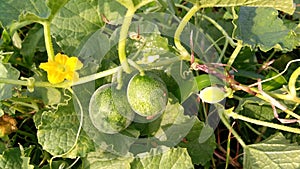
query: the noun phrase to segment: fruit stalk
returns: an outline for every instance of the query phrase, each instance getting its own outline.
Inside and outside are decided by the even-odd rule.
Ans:
[[[129,27],[131,23],[132,18],[135,12],[135,8],[130,8],[132,9],[128,9],[124,19],[123,22],[120,33],[118,48],[119,59],[122,67],[123,69],[126,73],[130,73],[131,71],[127,60],[126,53],[126,41],[129,28]]]

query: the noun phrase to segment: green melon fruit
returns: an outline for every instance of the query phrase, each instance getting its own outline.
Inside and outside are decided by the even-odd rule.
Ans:
[[[134,76],[133,76],[128,85],[127,90],[127,98],[130,105],[133,110],[138,114],[144,117],[151,117],[163,112],[165,110],[167,103],[168,98],[167,94],[168,92],[166,86],[162,80],[157,76],[149,72],[145,74],[147,75],[142,76],[138,74]]]
[[[134,116],[134,113],[127,102],[128,106],[123,102],[127,103],[126,102],[126,96],[115,96],[112,92],[112,86],[111,84],[107,84],[98,88],[94,93],[91,98],[89,105],[89,111],[90,117],[94,126],[100,131],[104,133],[112,134],[117,133],[123,130],[128,127],[132,120]],[[118,107],[116,106],[121,106],[122,108]],[[112,98],[115,97],[117,98]],[[121,104],[123,105],[118,105]]]

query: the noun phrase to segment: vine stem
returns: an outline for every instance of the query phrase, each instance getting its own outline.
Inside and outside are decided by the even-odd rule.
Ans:
[[[222,122],[226,127],[227,129],[231,131],[231,132],[237,140],[241,145],[244,149],[246,146],[246,144],[239,135],[232,127],[229,123],[226,117],[225,116],[225,111],[227,110],[223,110],[225,109],[221,107],[220,109],[222,110],[217,112],[219,112],[219,115]]]
[[[292,97],[297,97],[296,94],[296,89],[295,85],[298,77],[300,74],[300,67],[298,67],[291,75],[289,81],[288,86],[290,94]]]
[[[82,77],[80,77],[78,81],[74,82],[70,81],[66,81],[58,84],[52,84],[48,82],[37,81],[32,84],[29,84],[28,81],[21,80],[17,80],[6,78],[1,78],[0,76],[0,83],[11,84],[23,86],[31,86],[33,85],[33,87],[46,87],[63,88],[67,88],[71,86],[74,86],[90,82],[95,80],[101,78],[117,73],[120,70],[121,66],[119,66],[114,68],[113,68],[100,72],[90,75]],[[170,59],[155,63],[145,66],[146,69],[149,69],[155,67],[159,67],[172,64],[173,63],[180,60],[179,58],[174,56],[175,57],[170,58]]]
[[[144,0],[135,6],[133,4],[129,6],[125,6],[127,7],[127,11],[124,18],[123,23],[121,27],[119,41],[118,46],[118,50],[119,60],[121,65],[123,69],[126,73],[131,73],[131,69],[130,69],[126,55],[126,41],[128,34],[129,28],[133,17],[136,11],[136,10],[149,3],[155,1],[153,0]]]
[[[279,102],[270,96],[263,92],[261,92],[254,88],[251,88],[251,90],[257,93],[255,96],[272,104],[276,107],[280,109],[289,115],[297,119],[300,119],[300,115],[297,114],[290,110]]]
[[[108,70],[107,70],[94,74],[88,76],[82,77],[76,82],[66,81],[62,83],[56,84],[52,84],[48,82],[42,82],[40,81],[34,82],[34,87],[48,87],[65,88],[69,88],[67,87],[83,84],[97,79],[108,76],[115,73],[119,70],[120,67],[116,67]],[[13,84],[15,85],[28,86],[33,84],[29,84],[28,81],[20,80],[16,80],[5,78],[0,78],[0,83]]]
[[[131,22],[131,21],[136,10],[135,8],[128,8],[127,13],[126,11],[125,17],[123,21],[122,27],[121,27],[119,40],[118,47],[119,60],[123,69],[126,73],[130,73],[131,71],[127,60],[126,53],[126,42],[127,36]]]
[[[239,114],[235,113],[232,111],[225,111],[225,113],[226,115],[235,119],[243,120],[244,121],[258,125],[265,126],[276,129],[280,130],[294,133],[299,134],[300,134],[300,129],[287,126],[276,124],[268,122],[258,120],[243,116]]]
[[[43,25],[44,29],[43,28],[44,32],[44,36],[46,49],[48,57],[48,61],[53,61],[54,59],[54,52],[52,42],[50,28],[50,23],[49,21],[45,21],[40,23]]]
[[[181,22],[179,23],[178,27],[175,32],[174,37],[174,42],[176,47],[179,51],[183,58],[187,58],[189,57],[189,53],[186,50],[182,45],[180,41],[180,36],[184,28],[187,24],[191,18],[201,7],[199,4],[195,4],[186,14],[183,18]]]
[[[230,45],[235,46],[237,45],[233,40],[224,29],[224,28],[213,19],[203,14],[200,15],[200,16],[207,20],[212,24],[224,35],[226,39],[230,44]]]
[[[230,68],[238,55],[243,46],[242,43],[242,41],[238,41],[235,49],[231,55],[227,63],[228,66],[228,70]]]

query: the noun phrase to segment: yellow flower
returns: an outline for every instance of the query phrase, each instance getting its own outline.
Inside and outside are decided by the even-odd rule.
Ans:
[[[49,61],[45,63],[41,63],[39,67],[47,72],[48,80],[50,83],[55,84],[63,82],[66,79],[70,81],[77,81],[79,78],[79,76],[77,72],[75,71],[80,69],[84,66],[83,65],[80,60],[79,61],[77,57],[69,57],[66,55],[59,53],[55,56],[54,61]]]

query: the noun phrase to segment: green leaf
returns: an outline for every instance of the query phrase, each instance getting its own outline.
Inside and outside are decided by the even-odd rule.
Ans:
[[[188,152],[191,157],[193,164],[195,164],[200,165],[198,164],[204,165],[209,161],[210,161],[213,156],[214,151],[216,147],[215,136],[211,128],[207,128],[203,122],[201,122],[197,119],[195,122],[193,127],[184,140],[178,144],[180,147],[187,148]],[[208,139],[203,142],[202,140],[200,143],[200,137],[201,133],[205,133]],[[208,131],[203,131],[205,130],[210,130]]]
[[[55,88],[47,87],[36,87],[33,93],[29,93],[29,96],[40,99],[42,99],[43,103],[46,105],[56,105],[64,101],[62,95],[61,91]]]
[[[272,169],[289,168],[300,168],[300,160],[299,162],[300,154],[300,146],[296,144],[293,144],[289,143],[281,133],[277,133],[266,140],[260,143],[256,144],[248,145],[245,147],[244,160],[244,167],[245,169],[256,168],[268,168]]]
[[[124,7],[129,8],[133,8],[134,6],[134,2],[131,0],[117,0],[117,2],[118,2],[124,6]]]
[[[240,113],[248,117],[249,117],[265,121],[266,120],[270,120],[274,119],[274,115],[272,107],[266,102],[256,97],[250,97],[240,100],[240,101],[235,111]]]
[[[198,89],[198,90],[202,90],[204,88],[214,85],[219,84],[224,85],[224,83],[219,79],[215,76],[214,76],[207,74],[201,74],[203,75],[196,76],[195,79],[197,83]]]
[[[284,25],[283,21],[278,17],[278,13],[275,9],[271,8],[261,8],[241,7],[239,12],[239,16],[237,21],[235,30],[234,37],[243,41],[244,44],[250,46],[252,49],[257,46],[263,51],[267,51],[273,48],[285,51],[289,51],[293,49],[297,45],[298,45],[296,33],[291,29]]]
[[[20,72],[9,64],[2,64],[0,61],[0,78],[4,78],[17,80],[19,78],[20,74]],[[4,83],[0,83],[0,100],[6,99],[12,97],[12,89],[15,85],[8,84]]]
[[[45,111],[40,113],[42,113],[41,117],[35,117],[35,122],[37,126],[38,131],[37,132],[38,142],[42,145],[44,150],[48,151],[51,155],[60,155],[68,152],[67,154],[63,157],[73,158],[79,156],[85,156],[86,154],[94,149],[93,143],[84,131],[81,131],[79,137],[78,141],[74,149],[70,153],[69,151],[75,143],[76,137],[77,132],[79,127],[79,118],[77,112],[75,112],[73,102],[69,101],[68,105],[60,105],[56,111]]]
[[[50,17],[53,18],[56,14],[66,3],[70,1],[71,0],[46,0],[48,6],[51,10],[51,13]]]
[[[171,149],[164,147],[160,147],[152,149],[149,152],[138,154],[136,159],[132,162],[131,167],[133,169],[142,169],[140,168],[147,169],[168,169],[172,168],[185,169],[194,168],[190,157],[187,152],[188,151],[184,148],[171,148]]]
[[[234,0],[236,1],[228,0],[187,0],[190,2],[195,3],[199,3],[202,8],[209,7],[221,7],[238,6],[242,6],[261,7],[271,7],[282,11],[287,13],[291,15],[294,13],[295,9],[294,3],[293,0],[278,0],[274,1],[266,0]]]
[[[42,50],[45,51],[45,47],[44,38],[43,39],[44,34],[43,29],[41,25],[36,24],[35,26],[30,29],[27,35],[23,41],[22,46],[20,53],[24,58],[25,61],[27,65],[31,65],[33,63],[33,59],[36,51],[40,49],[44,49]]]
[[[113,20],[121,17],[118,14],[122,13],[123,9],[121,8],[119,13],[118,11],[119,3],[109,3],[112,1],[102,1],[94,0],[90,1],[80,0],[71,0],[65,5],[64,5],[54,18],[51,24],[52,34],[55,38],[57,42],[66,54],[67,53],[73,55],[78,53],[82,46],[84,46],[86,42],[93,33],[100,29],[104,24],[102,17],[107,16],[110,12],[114,13],[108,16]],[[98,44],[98,48],[102,49],[101,48],[100,44]],[[106,9],[103,12],[102,9]],[[106,11],[108,13],[102,13]],[[111,18],[115,16],[117,18]]]
[[[176,145],[187,135],[194,124],[196,119],[196,117],[192,116],[192,117],[185,115],[184,114],[184,108],[177,102],[173,103],[172,104],[170,100],[163,115],[160,125],[160,127],[155,136],[159,141],[160,142],[159,144],[167,145],[170,147],[172,147]]]
[[[284,76],[281,75],[276,78],[270,81],[263,83],[262,86],[264,91],[270,91],[275,90],[282,87],[283,85],[287,83],[287,81],[284,77]],[[275,76],[279,74],[278,73],[272,70],[271,69],[265,77],[265,79],[267,79]]]
[[[83,45],[81,49],[78,54],[75,54],[79,57],[81,58],[86,62],[84,63],[88,63],[90,62],[95,63],[99,65],[104,57],[109,51],[111,48],[111,43],[106,34],[104,34],[102,30],[98,30],[90,36],[90,37]]]
[[[105,17],[109,23],[110,24],[114,25],[119,24],[121,24],[123,19],[122,17],[124,16],[126,12],[126,8],[116,1],[106,0],[101,0],[99,4],[99,10],[104,20]]]
[[[34,19],[40,18],[44,18],[44,19],[48,17],[50,13],[50,11],[45,2],[46,1],[34,0],[24,0],[20,1],[16,0],[0,0],[0,20],[3,26],[6,27],[13,23],[15,21],[19,21],[19,18],[22,14],[22,19],[29,19],[31,18],[26,18],[27,16],[34,17]]]
[[[34,166],[29,164],[30,157],[24,157],[21,153],[20,149],[18,148],[13,148],[11,149],[6,149],[0,157],[0,168],[7,169],[15,169],[19,168],[26,169],[33,169],[34,167]]]
[[[110,153],[106,153],[99,151],[101,152],[91,152],[86,155],[88,156],[84,158],[82,164],[83,162],[82,168],[87,169],[96,169],[94,168],[101,169],[105,169],[109,168],[118,169],[131,169],[130,164],[133,160],[134,159],[132,155],[130,154],[121,157]]]
[[[117,0],[117,2],[118,2],[124,6],[129,9],[134,9],[132,8],[136,7],[141,4],[142,1],[144,3],[142,4],[147,4],[155,0]]]

